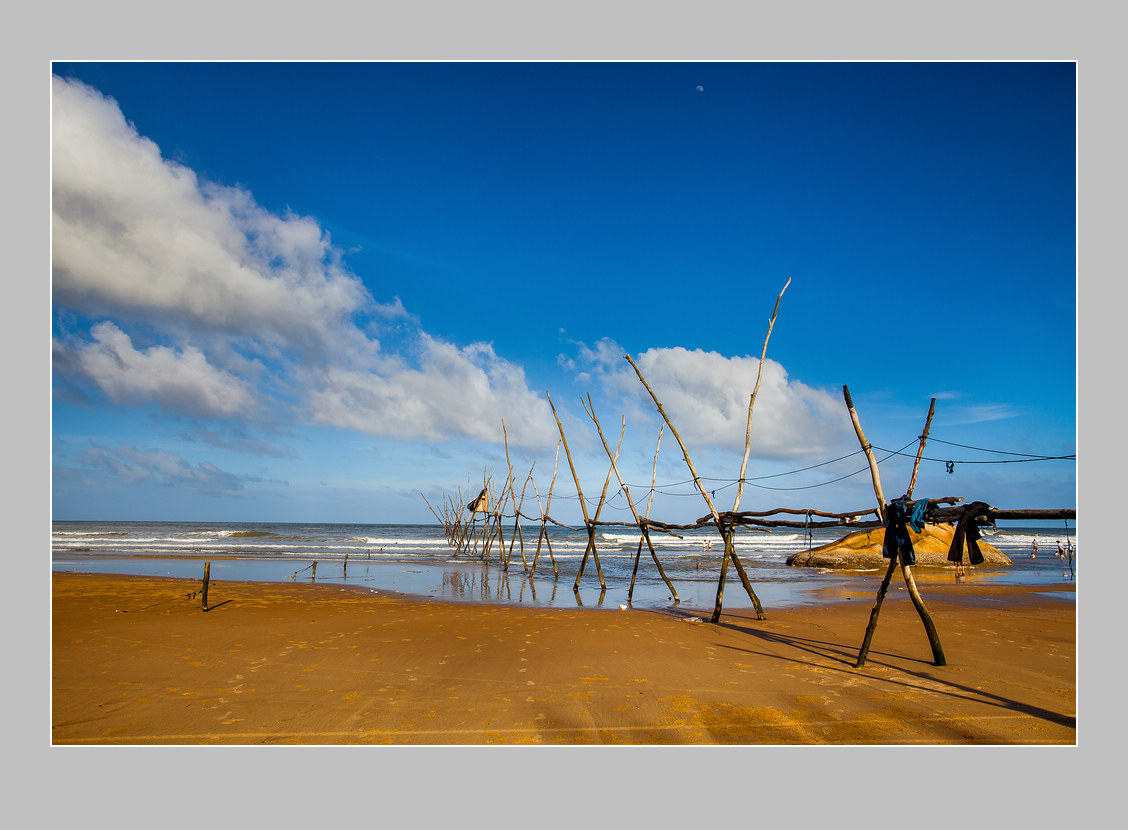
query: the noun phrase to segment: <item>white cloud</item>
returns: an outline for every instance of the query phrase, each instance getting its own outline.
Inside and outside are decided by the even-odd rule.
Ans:
[[[340,340],[342,320],[374,303],[361,282],[343,270],[325,234],[311,217],[278,217],[264,210],[243,190],[199,182],[193,171],[161,158],[159,148],[128,124],[116,104],[88,86],[53,78],[52,185],[53,290],[56,301],[90,314],[124,314],[150,319],[155,315],[196,328],[258,338],[283,346],[323,353]]]
[[[311,377],[308,395],[316,423],[374,434],[434,440],[456,435],[492,442],[502,441],[502,420],[510,443],[526,447],[545,447],[553,445],[557,434],[546,400],[529,391],[522,368],[497,356],[490,344],[478,343],[462,348],[422,334],[418,369],[403,363],[389,364],[381,373],[348,367],[331,367],[328,372]]]
[[[201,350],[189,346],[178,352],[165,346],[155,346],[143,351],[135,350],[131,338],[110,322],[102,322],[92,327],[93,342],[54,343],[55,361],[71,379],[83,378],[103,391],[116,405],[143,405],[151,400],[166,410],[195,416],[223,418],[250,414],[255,405],[254,395],[241,380],[210,365]]]
[[[717,353],[677,348],[652,348],[632,357],[678,431],[689,447],[720,447],[744,452],[749,400],[756,383],[760,359],[749,357],[726,357]],[[753,456],[765,459],[824,457],[845,451],[855,441],[844,404],[837,396],[790,379],[781,364],[769,358],[764,361],[764,369],[753,412],[751,439]],[[591,348],[581,345],[580,364],[590,366],[589,373],[610,394],[632,401],[641,410],[656,414],[654,403],[623,355],[627,353],[611,340],[604,339]]]
[[[347,271],[327,235],[311,217],[275,215],[259,206],[248,191],[201,181],[193,171],[161,157],[159,146],[137,132],[114,102],[86,84],[53,78],[52,181],[53,298],[57,309],[100,320],[87,339],[78,331],[55,341],[55,378],[78,389],[94,387],[119,406],[157,403],[172,413],[217,418],[294,416],[306,422],[388,436],[438,439],[460,435],[498,443],[504,417],[511,441],[530,446],[550,444],[556,432],[545,400],[528,389],[522,369],[495,354],[489,345],[456,346],[425,334],[397,298],[378,304],[359,278]],[[412,354],[394,354],[360,328],[376,319],[399,322],[422,345]],[[163,344],[140,350],[132,344],[151,340]]]

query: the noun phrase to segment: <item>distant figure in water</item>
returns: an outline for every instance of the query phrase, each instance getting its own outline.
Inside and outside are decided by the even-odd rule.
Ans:
[[[1061,544],[1060,540],[1057,540],[1057,555],[1060,559],[1064,559],[1066,554],[1065,550]]]
[[[1031,545],[1031,551],[1030,558],[1035,558],[1038,551],[1038,544],[1037,539],[1033,539]]]

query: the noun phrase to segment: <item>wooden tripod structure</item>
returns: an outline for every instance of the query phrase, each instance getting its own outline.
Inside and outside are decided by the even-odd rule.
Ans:
[[[538,492],[535,481],[533,483],[535,493],[540,511],[540,532],[538,536],[537,546],[529,572],[530,577],[534,574],[539,558],[543,543],[548,552],[553,568],[554,577],[558,578],[559,573],[555,559],[552,551],[550,538],[547,532],[547,522],[551,520],[548,512],[551,506],[552,493],[557,474],[559,456],[560,442],[557,442],[553,474],[547,496],[547,503],[541,507],[539,490]]]
[[[630,603],[633,593],[634,582],[643,540],[647,545],[652,558],[661,576],[671,593],[674,602],[680,602],[677,592],[662,566],[655,551],[649,536],[649,529],[647,523],[640,518],[629,491],[618,470],[616,462],[618,451],[613,455],[604,437],[599,421],[594,412],[594,408],[589,394],[586,403],[582,402],[587,413],[595,424],[600,439],[607,454],[611,461],[611,468],[615,475],[626,498],[634,519],[640,530],[641,534],[638,551],[635,561],[635,568],[631,581],[631,587],[628,593],[628,603]],[[621,444],[622,435],[625,430],[626,422],[624,416],[620,440]]]
[[[602,591],[606,591],[606,584],[595,543],[596,523],[604,501],[611,474],[609,469],[594,519],[589,516],[586,503],[578,477],[576,473],[562,425],[551,399],[550,395],[546,392],[549,403],[556,421],[576,488],[583,516],[588,539],[583,557],[573,587],[573,591],[578,594],[580,581],[590,554],[594,559]]]

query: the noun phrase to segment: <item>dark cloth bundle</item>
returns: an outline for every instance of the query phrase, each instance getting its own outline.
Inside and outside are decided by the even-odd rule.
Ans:
[[[947,558],[951,562],[962,563],[964,547],[966,547],[970,564],[975,565],[982,563],[984,558],[977,542],[981,537],[977,520],[986,514],[991,507],[983,502],[977,501],[969,504],[962,511],[956,523],[954,535]]]
[[[885,517],[886,521],[883,545],[883,558],[895,559],[899,554],[904,565],[914,565],[916,561],[914,548],[908,530],[909,525],[918,533],[922,531],[924,526],[924,514],[928,506],[928,499],[917,500],[910,513],[908,497],[901,497],[891,502],[886,506]]]

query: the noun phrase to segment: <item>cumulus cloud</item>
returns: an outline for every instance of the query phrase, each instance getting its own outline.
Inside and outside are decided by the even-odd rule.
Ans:
[[[52,285],[55,308],[95,322],[88,332],[74,330],[54,341],[55,379],[74,398],[103,396],[121,407],[155,403],[171,413],[216,419],[297,417],[300,421],[388,436],[442,439],[458,435],[498,442],[502,417],[513,440],[532,446],[550,442],[555,431],[546,402],[528,390],[523,371],[483,344],[457,346],[424,333],[398,299],[378,303],[359,278],[346,269],[339,253],[315,218],[267,212],[246,190],[203,181],[194,171],[162,157],[160,148],[129,123],[115,101],[81,83],[54,77],[53,82],[52,161]],[[418,347],[402,354],[391,350],[368,333],[394,321]]]
[[[759,372],[759,358],[745,356],[727,357],[714,352],[676,348],[652,348],[632,357],[681,436],[690,446],[717,447],[743,451],[749,400]],[[853,435],[846,410],[838,396],[791,379],[782,364],[766,358],[753,413],[751,437],[752,455],[765,459],[791,459],[836,454],[850,446]],[[584,367],[585,376],[600,384],[608,393],[632,402],[640,410],[654,412],[654,403],[623,355],[627,353],[612,340],[604,339],[592,347],[580,344],[578,367]]]
[[[422,333],[417,366],[400,363],[380,373],[334,366],[327,373],[311,376],[308,394],[316,423],[375,434],[388,434],[406,438],[437,439],[454,434],[496,443],[502,436],[502,420],[510,442],[527,447],[548,447],[555,441],[556,431],[545,400],[528,389],[523,369],[497,355],[490,344],[477,343],[461,348]]]
[[[72,379],[83,378],[100,389],[117,405],[143,405],[153,401],[165,410],[196,416],[223,418],[249,414],[255,403],[254,395],[241,380],[210,365],[201,350],[189,346],[180,351],[158,345],[142,351],[134,348],[131,338],[110,322],[100,322],[91,329],[92,341],[81,341],[71,344],[57,341],[54,345],[54,364]]]
[[[341,320],[374,303],[362,283],[343,269],[327,237],[312,218],[296,216],[278,217],[259,207],[245,190],[200,182],[193,171],[162,158],[158,147],[128,123],[115,103],[87,85],[53,78],[52,167],[52,226],[53,290],[56,301],[89,314],[124,314],[149,319],[161,317],[193,327],[257,338],[306,351],[324,352],[339,341]]]

